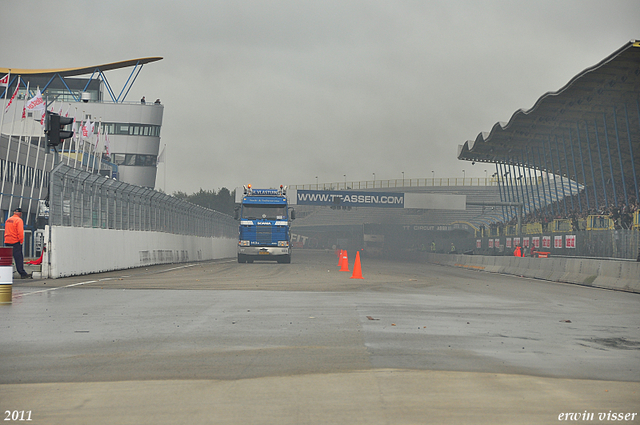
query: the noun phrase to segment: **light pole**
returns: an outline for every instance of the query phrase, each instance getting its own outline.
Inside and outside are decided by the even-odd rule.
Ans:
[[[345,184],[345,190],[347,189],[346,176],[346,174],[343,175]]]
[[[466,174],[464,169],[462,170],[463,174],[463,187],[465,183]]]
[[[402,175],[402,185],[404,188],[404,174],[405,174],[403,170]]]
[[[318,176],[314,177],[316,178],[316,190],[318,190],[319,186],[318,180]]]
[[[371,173],[373,174],[373,186],[375,189],[375,173]]]

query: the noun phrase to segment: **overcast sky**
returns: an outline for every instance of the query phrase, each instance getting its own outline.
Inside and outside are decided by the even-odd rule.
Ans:
[[[308,1],[279,0],[259,1],[55,1],[2,1],[0,66],[12,68],[47,68],[78,67],[158,55],[165,59],[145,66],[126,100],[159,99],[165,104],[161,144],[167,146],[166,162],[158,167],[157,186],[169,193],[231,188],[251,183],[256,187],[332,182],[371,180],[413,178],[448,177],[483,177],[488,166],[456,160],[458,146],[501,121],[508,121],[517,109],[529,109],[543,93],[560,89],[576,74],[602,60],[631,39],[640,38],[640,10],[637,0],[433,1],[322,0]],[[106,73],[112,86],[122,87],[131,70]]]

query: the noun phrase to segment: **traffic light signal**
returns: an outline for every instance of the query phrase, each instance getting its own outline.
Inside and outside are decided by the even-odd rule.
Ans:
[[[55,113],[46,110],[45,125],[45,132],[47,135],[47,142],[48,146],[56,146],[64,142],[64,140],[72,137],[74,133],[73,131],[64,130],[65,127],[73,122],[73,119],[68,117],[62,117]]]

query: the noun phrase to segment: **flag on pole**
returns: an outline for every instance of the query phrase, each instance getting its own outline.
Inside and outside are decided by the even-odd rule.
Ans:
[[[18,79],[18,80],[15,91],[7,104],[5,108],[5,113],[7,112],[11,104],[15,98],[18,92],[20,84],[20,79]]]
[[[110,142],[108,137],[108,133],[109,132],[105,131],[104,138],[105,152],[107,156],[110,156]]]
[[[165,154],[166,144],[163,148],[162,152],[158,155],[156,165],[156,168],[159,164],[164,162],[164,158]]]
[[[10,74],[6,74],[4,77],[0,78],[0,86],[8,87],[9,83],[9,80]]]
[[[99,147],[100,141],[101,129],[102,125],[101,120],[98,125],[97,138],[96,137],[95,150],[97,151]]]
[[[26,106],[26,110],[30,111],[39,110],[44,110],[45,108],[45,102],[40,91],[39,88],[35,96],[27,102]]]
[[[94,123],[91,123],[89,118],[82,128],[82,137],[86,139],[88,139],[93,136],[95,126]]]

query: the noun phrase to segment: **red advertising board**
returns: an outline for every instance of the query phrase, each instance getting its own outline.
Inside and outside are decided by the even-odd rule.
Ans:
[[[566,235],[565,238],[565,248],[571,248],[575,249],[576,248],[575,244],[576,240],[576,235]]]
[[[554,248],[562,248],[563,246],[563,237],[561,236],[554,236]]]

